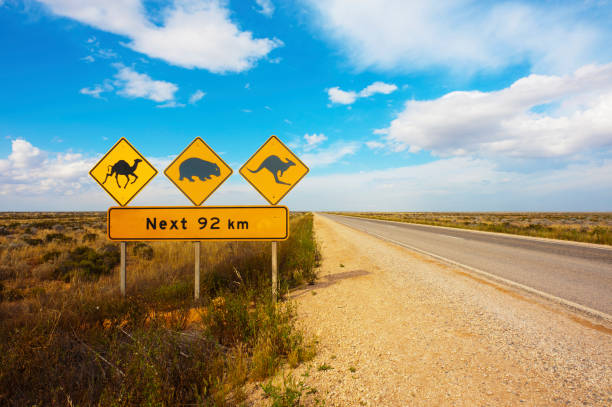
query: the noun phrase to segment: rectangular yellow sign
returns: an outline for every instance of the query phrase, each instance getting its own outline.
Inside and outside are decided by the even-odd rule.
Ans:
[[[206,240],[281,241],[287,239],[289,235],[288,208],[284,206],[212,206],[200,207],[186,206],[184,207],[112,207],[108,209],[107,218],[107,232],[109,239],[122,241],[183,240],[193,241]]]

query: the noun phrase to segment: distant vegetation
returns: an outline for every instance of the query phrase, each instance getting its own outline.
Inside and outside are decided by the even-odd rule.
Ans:
[[[612,245],[612,213],[464,213],[408,212],[335,212],[336,214],[420,224],[451,227],[521,235],[601,244]]]
[[[277,306],[270,299],[270,243],[202,243],[202,264],[201,301],[193,301],[193,245],[185,242],[128,243],[127,299],[121,299],[118,290],[118,246],[105,237],[105,213],[26,214],[0,213],[0,405],[176,405],[237,406],[245,400],[244,385],[248,380],[261,380],[275,374],[283,363],[294,367],[314,356],[314,343],[294,327],[292,305],[282,302]],[[291,238],[279,245],[279,269],[282,294],[292,287],[314,281],[319,256],[312,231],[312,214],[302,214],[291,218]]]

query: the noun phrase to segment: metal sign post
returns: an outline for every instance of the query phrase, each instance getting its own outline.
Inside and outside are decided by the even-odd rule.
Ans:
[[[277,242],[273,241],[271,244],[272,250],[271,256],[272,278],[272,297],[274,302],[278,301],[277,300],[278,288],[278,282],[277,259]]]
[[[194,242],[195,260],[194,265],[195,263],[194,272],[194,297],[197,301],[200,297],[200,264],[201,242],[199,241]]]
[[[263,144],[239,170],[241,175],[272,205],[277,205],[280,200],[309,172],[309,168],[274,135]],[[278,292],[277,251],[277,244],[275,240],[272,244],[272,293],[274,301],[276,301]]]
[[[90,176],[121,206],[125,206],[148,184],[151,179],[157,175],[157,171],[125,138],[121,138],[98,162],[89,172]],[[120,245],[120,291],[124,298],[126,294],[126,242],[122,241]]]
[[[126,295],[126,242],[122,241],[120,244],[120,288],[121,294],[124,298]]]
[[[198,136],[164,171],[165,175],[195,205],[191,207],[125,207],[157,174],[157,170],[124,138],[120,139],[88,173],[122,207],[111,207],[107,213],[107,236],[111,240],[120,242],[120,289],[122,297],[126,295],[126,241],[182,240],[194,242],[194,299],[200,299],[200,261],[202,240],[223,241],[271,241],[272,294],[275,301],[278,295],[278,242],[289,238],[289,208],[276,205],[309,171],[308,167],[275,136],[271,136],[240,169],[240,174],[273,206],[231,206],[201,207],[202,203],[233,173],[232,169]]]

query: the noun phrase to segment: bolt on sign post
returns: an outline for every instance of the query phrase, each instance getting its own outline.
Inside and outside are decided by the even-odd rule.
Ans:
[[[170,180],[194,205],[199,206],[234,172],[199,136],[184,149],[166,169],[164,173]],[[195,260],[194,271],[195,288],[194,293],[195,300],[199,298],[200,256],[201,242],[197,239],[194,243]]]
[[[149,182],[158,172],[125,138],[121,138],[100,160],[89,172],[90,176],[121,206],[127,205]],[[126,244],[123,240],[121,243],[120,278],[120,285],[121,293],[124,297],[126,293],[125,280],[126,282],[126,272],[125,268],[126,258]]]
[[[309,171],[308,167],[280,141],[274,134],[262,145],[240,169],[239,173],[272,205],[276,205]],[[277,241],[272,241],[272,294],[276,301],[278,287],[277,286]]]

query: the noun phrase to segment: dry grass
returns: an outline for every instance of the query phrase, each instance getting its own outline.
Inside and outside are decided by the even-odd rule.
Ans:
[[[312,357],[313,347],[293,325],[293,310],[287,302],[276,306],[270,299],[270,243],[202,243],[202,266],[201,301],[193,301],[193,245],[182,242],[128,243],[127,299],[119,296],[117,268],[117,247],[105,238],[105,213],[0,214],[0,405],[163,405],[192,404],[216,406],[237,405],[245,398],[241,388],[247,380],[264,378],[276,372],[283,363],[295,364]],[[284,290],[313,279],[317,253],[312,234],[312,215],[303,215],[291,219],[291,239],[279,245],[279,271]]]
[[[404,212],[334,212],[338,214],[411,223],[460,228],[521,235],[601,244],[612,245],[612,213],[494,213],[466,213]]]

